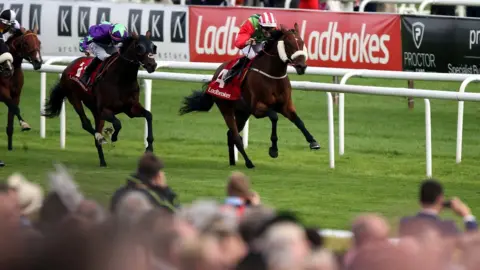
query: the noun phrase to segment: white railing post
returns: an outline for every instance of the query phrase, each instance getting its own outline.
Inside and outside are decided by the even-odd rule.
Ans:
[[[462,156],[462,152],[463,130],[463,125],[464,105],[464,101],[459,101],[458,104],[457,128],[456,153],[456,162],[457,164],[461,163]],[[476,81],[480,81],[480,76],[476,75],[473,75],[473,76],[466,78],[462,83],[459,89],[459,93],[464,93],[467,86],[472,82]]]
[[[40,72],[40,112],[43,112],[44,106],[45,106],[46,94],[47,76],[45,71],[41,71],[43,72]],[[41,115],[40,118],[40,137],[45,139],[46,135],[46,117],[45,117]],[[43,65],[50,65],[55,62],[63,59],[60,57],[49,57],[44,63]]]
[[[243,131],[241,133],[243,141],[244,147],[244,149],[247,149],[248,145],[249,127],[249,120],[247,120],[244,127]],[[238,161],[238,149],[235,145],[234,147],[234,153],[235,161]]]
[[[144,108],[149,111],[151,111],[151,105],[152,85],[152,80],[150,79],[144,79],[143,81],[145,100]],[[146,139],[148,135],[148,125],[146,119],[145,122],[144,135],[144,139],[145,147],[149,146]]]
[[[248,147],[249,131],[249,120],[247,120],[244,127],[243,132],[242,130],[243,136],[242,135],[244,147],[246,150]]]
[[[344,93],[340,93],[339,96],[339,149],[339,156],[344,155],[344,142],[345,138],[344,125],[344,113],[345,111],[344,106],[345,100]],[[354,70],[345,74],[342,78],[340,82],[340,85],[345,85],[348,79],[355,76],[360,76],[363,74],[363,70]]]
[[[46,72],[41,72],[40,75],[40,112],[43,112],[45,104],[46,96],[46,85],[47,77]],[[40,117],[40,137],[45,139],[46,135],[46,117],[41,114]]]
[[[431,127],[431,111],[429,99],[424,99],[425,105],[425,121],[426,141],[426,173],[428,178],[432,178],[432,148]]]
[[[331,93],[327,91],[326,96],[327,94],[327,100],[328,118],[328,122],[329,152],[329,167],[333,169],[334,167],[335,169],[335,158],[334,139],[335,141],[334,134],[334,123],[333,102],[333,98]]]
[[[65,149],[66,145],[66,104],[64,99],[62,102],[62,106],[60,116],[60,147],[61,149]],[[60,72],[59,77],[61,80],[62,75]]]

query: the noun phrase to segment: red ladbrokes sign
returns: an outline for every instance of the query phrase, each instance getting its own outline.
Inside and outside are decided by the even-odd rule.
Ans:
[[[401,49],[400,16],[383,14],[339,13],[315,11],[285,10],[272,10],[278,21],[286,27],[293,28],[294,22],[298,23],[302,38],[306,44],[309,56],[308,65],[323,67],[348,68],[387,70],[402,70]],[[254,13],[265,12],[265,9],[225,8],[189,7],[189,24],[190,62],[223,62],[239,56],[239,50],[233,45],[242,22]]]

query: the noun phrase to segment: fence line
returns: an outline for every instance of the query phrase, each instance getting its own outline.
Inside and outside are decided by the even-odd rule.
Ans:
[[[464,74],[442,73],[420,72],[410,72],[390,71],[372,70],[354,69],[332,68],[310,67],[305,72],[309,75],[318,75],[338,77],[343,76],[340,83],[346,84],[347,80],[353,77],[366,78],[397,79],[431,81],[451,81],[462,82],[478,75]],[[186,62],[158,61],[158,68],[169,69],[206,70],[213,71],[221,64],[218,63]],[[344,93],[339,93],[339,110],[339,155],[344,156],[345,130],[345,100]],[[70,62],[78,57],[73,56],[44,56],[45,64],[52,64],[56,62]],[[40,69],[41,75],[41,90],[40,97],[41,108],[43,108],[46,92],[46,73]],[[457,154],[456,158],[458,164],[461,162],[461,152],[462,132],[457,135]],[[245,146],[248,146],[249,121],[247,121],[243,134],[243,141]],[[463,108],[460,112],[460,107],[463,106],[463,102],[459,101],[459,112],[457,125],[463,127]],[[45,138],[45,117],[41,116],[40,133],[41,138]],[[151,100],[148,93],[145,96],[145,105],[146,109],[150,109]],[[181,80],[186,77],[179,75],[173,75],[178,73],[167,75],[174,80]],[[211,79],[211,75],[203,75],[204,79],[200,82],[205,82]],[[25,63],[22,68],[31,69],[31,65]],[[293,68],[289,66],[288,73],[296,73]],[[151,87],[144,86],[145,92],[151,91]],[[238,160],[238,153],[235,147],[235,159]],[[59,71],[63,71],[63,66],[57,66]]]

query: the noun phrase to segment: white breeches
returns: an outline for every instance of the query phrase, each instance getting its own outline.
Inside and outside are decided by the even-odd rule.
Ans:
[[[102,61],[103,61],[112,54],[116,52],[118,48],[114,47],[108,47],[97,44],[93,42],[91,43],[90,43],[88,47],[92,54]]]
[[[263,48],[263,44],[261,42],[260,44],[250,45],[248,45],[242,49],[241,50],[242,54],[248,56],[249,59],[251,59],[257,55]]]

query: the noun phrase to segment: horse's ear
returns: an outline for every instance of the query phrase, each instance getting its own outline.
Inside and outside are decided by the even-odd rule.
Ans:
[[[25,33],[26,31],[27,30],[23,27],[20,28],[21,33]]]
[[[148,30],[145,35],[146,39],[149,40],[151,36],[151,32],[152,31]]]
[[[287,30],[282,23],[280,26],[280,29],[282,33],[286,33],[287,31]]]
[[[298,25],[295,21],[294,28],[295,32],[298,33],[299,33]]]

